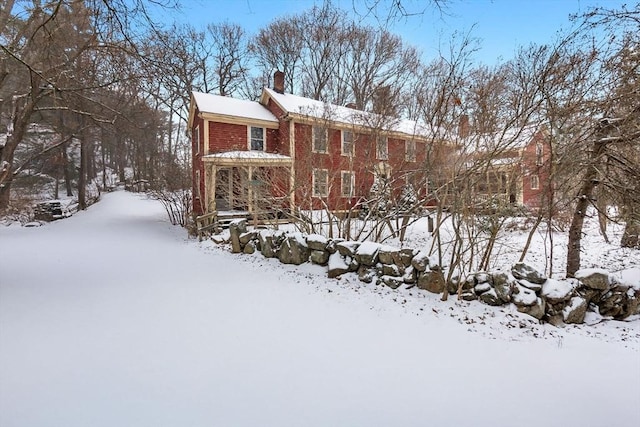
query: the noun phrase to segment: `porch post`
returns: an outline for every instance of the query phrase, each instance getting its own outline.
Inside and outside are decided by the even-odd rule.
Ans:
[[[211,165],[210,170],[210,176],[209,183],[210,187],[207,193],[208,198],[209,196],[208,205],[209,211],[212,212],[217,210],[216,201],[216,181],[217,169],[216,165]]]

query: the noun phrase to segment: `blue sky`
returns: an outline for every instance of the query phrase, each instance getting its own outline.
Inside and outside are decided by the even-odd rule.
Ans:
[[[551,43],[556,39],[559,31],[570,27],[569,14],[582,13],[594,6],[617,8],[629,1],[607,0],[450,0],[444,14],[429,5],[423,14],[397,20],[389,29],[422,51],[426,60],[436,56],[440,46],[445,48],[453,33],[467,33],[480,40],[480,49],[475,56],[477,60],[490,64],[513,56],[519,45]],[[179,0],[181,10],[171,16],[178,21],[190,23],[197,27],[203,27],[207,24],[226,21],[240,24],[251,34],[276,18],[299,12],[318,4],[322,4],[322,0]],[[363,19],[367,24],[378,25],[373,17],[363,17],[364,8],[365,0],[333,0],[355,19]],[[422,10],[428,0],[403,0],[409,11]],[[388,5],[391,1],[380,0]]]

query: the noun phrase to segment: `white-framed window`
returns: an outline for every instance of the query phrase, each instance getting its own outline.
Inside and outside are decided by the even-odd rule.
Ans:
[[[342,155],[348,156],[352,156],[354,153],[354,135],[352,131],[342,130],[341,135],[342,133],[342,138],[341,151]]]
[[[388,139],[389,138],[381,136],[377,138],[376,145],[376,156],[378,160],[388,160]]]
[[[265,128],[259,127],[249,126],[249,149],[257,151],[265,151]]]
[[[319,126],[313,126],[312,131],[312,148],[313,152],[320,153],[328,153],[328,132],[327,128]]]
[[[353,172],[349,171],[341,171],[341,197],[354,197],[355,178]]]
[[[541,143],[537,143],[536,146],[536,165],[540,166],[543,165],[543,160],[544,151],[543,144]]]
[[[415,140],[405,140],[405,160],[408,162],[415,162],[416,160],[416,144]]]
[[[324,197],[328,196],[328,169],[313,169],[312,181],[313,193],[313,197]]]
[[[199,125],[195,127],[193,134],[194,145],[195,147],[194,151],[195,155],[200,153],[200,127]]]
[[[198,199],[200,198],[200,180],[201,176],[200,171],[198,168],[195,172],[195,183],[194,188],[195,186],[195,192],[194,197]]]
[[[539,188],[539,176],[537,175],[532,175],[530,178],[530,188],[533,190],[538,190]]]

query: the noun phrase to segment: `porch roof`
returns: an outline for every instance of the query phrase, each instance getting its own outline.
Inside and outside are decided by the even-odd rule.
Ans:
[[[291,157],[279,154],[253,150],[251,151],[233,151],[211,154],[203,156],[203,161],[210,164],[228,166],[291,166],[293,162]]]

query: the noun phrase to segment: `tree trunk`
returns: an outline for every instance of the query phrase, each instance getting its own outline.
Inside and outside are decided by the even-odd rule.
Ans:
[[[589,163],[579,192],[577,198],[578,199],[568,234],[568,243],[567,258],[566,277],[573,277],[576,271],[580,269],[582,230],[587,209],[592,202],[594,190],[599,182],[598,177],[598,165],[607,143],[602,140],[602,137],[606,135],[606,129],[601,128],[600,131],[596,134],[597,138],[593,145]]]
[[[65,183],[66,191],[67,196],[69,197],[73,196],[72,184],[71,179],[70,166],[67,153],[67,149],[66,145],[62,146],[63,174]]]
[[[78,182],[78,210],[85,210],[87,206],[86,199],[86,188],[87,166],[87,156],[86,143],[84,134],[82,134],[80,142],[80,164]]]

